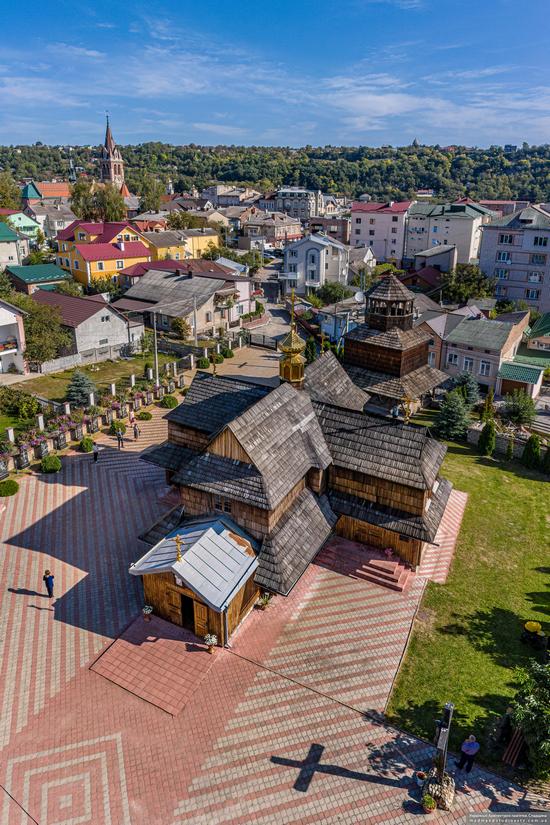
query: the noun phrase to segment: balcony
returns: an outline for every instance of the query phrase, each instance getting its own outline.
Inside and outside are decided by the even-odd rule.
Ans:
[[[0,339],[0,355],[13,354],[17,352],[18,348],[18,343],[16,337],[9,337],[5,339]]]

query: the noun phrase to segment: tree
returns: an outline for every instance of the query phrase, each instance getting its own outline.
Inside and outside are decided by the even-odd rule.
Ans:
[[[0,298],[4,298],[4,299],[9,301],[11,293],[14,291],[12,283],[9,277],[5,271],[0,271]]]
[[[183,317],[177,317],[172,320],[171,325],[172,330],[183,340],[185,340],[189,338],[191,334],[191,326],[187,319]]]
[[[541,441],[539,436],[535,434],[531,434],[526,444],[521,457],[521,461],[528,469],[539,469],[541,464]]]
[[[478,442],[478,448],[480,453],[485,456],[492,456],[496,446],[496,437],[495,422],[491,418],[484,426]]]
[[[41,249],[33,249],[29,254],[27,258],[27,264],[32,265],[38,265],[44,263],[46,259],[46,253]]]
[[[435,422],[435,428],[438,435],[443,438],[454,440],[463,438],[466,432],[470,422],[469,412],[464,399],[460,393],[455,390],[448,393],[443,401]]]
[[[471,410],[479,401],[479,387],[475,379],[471,373],[464,371],[455,377],[453,381],[453,388],[458,389],[463,396],[467,407]]]
[[[110,184],[106,184],[98,188],[94,195],[94,201],[96,209],[96,220],[100,221],[109,222],[121,221],[125,219],[127,210],[123,197],[117,188]]]
[[[26,342],[25,358],[29,363],[41,364],[57,357],[61,351],[70,346],[71,342],[70,334],[62,327],[60,314],[57,308],[40,304],[27,295],[15,292],[11,294],[10,302],[17,306],[26,313],[23,319]]]
[[[508,441],[506,452],[506,461],[510,461],[514,459],[514,439],[513,434],[510,434]]]
[[[317,290],[316,295],[322,300],[324,305],[332,304],[351,296],[353,292],[342,284],[335,282],[327,282]]]
[[[536,415],[536,408],[533,399],[529,396],[525,390],[514,390],[512,394],[505,395],[502,413],[503,417],[517,426],[528,426],[533,423]]]
[[[316,360],[317,356],[317,350],[315,340],[311,335],[307,340],[305,350],[305,355],[306,361],[308,365],[312,363]]]
[[[547,441],[546,447],[546,451],[544,457],[542,461],[541,468],[543,473],[550,476],[550,442]]]
[[[119,284],[116,283],[108,276],[100,278],[94,278],[91,282],[88,291],[91,294],[103,294],[108,293],[111,298],[117,297],[121,294],[122,290]]]
[[[140,190],[140,202],[139,207],[141,212],[159,212],[162,197],[165,193],[165,189],[162,183],[148,173],[144,175]]]
[[[21,209],[21,191],[10,171],[6,170],[0,173],[0,208],[19,210]]]
[[[190,214],[183,210],[174,210],[169,213],[167,220],[167,224],[170,229],[183,230],[193,228],[199,228],[203,226],[207,223],[206,216],[204,218]]]
[[[70,199],[71,209],[78,218],[88,221],[95,219],[95,209],[93,187],[93,181],[89,178],[81,177],[71,186],[70,193]]]
[[[444,297],[447,301],[459,303],[466,303],[470,299],[490,297],[494,294],[495,284],[495,280],[486,277],[477,266],[470,264],[458,264],[452,272],[443,274],[441,285]]]
[[[76,407],[86,407],[89,403],[89,397],[91,393],[97,393],[96,387],[90,378],[84,373],[78,370],[75,370],[68,385],[66,395],[66,400]]]
[[[526,668],[517,668],[516,673],[519,689],[513,701],[512,708],[512,720],[515,726],[521,729],[529,750],[529,758],[536,776],[543,776],[547,773],[550,762],[550,663],[540,663],[532,658]]]
[[[140,345],[142,353],[146,354],[151,352],[154,345],[154,340],[152,331],[145,330],[140,339]]]
[[[491,387],[487,393],[484,403],[481,419],[484,423],[486,423],[494,419],[495,408],[494,405],[494,391]]]
[[[62,281],[56,284],[54,291],[58,293],[67,295],[75,297],[81,297],[83,290],[82,286],[76,281],[71,279],[71,280]]]

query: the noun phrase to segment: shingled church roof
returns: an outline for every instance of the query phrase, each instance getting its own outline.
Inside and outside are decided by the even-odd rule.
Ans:
[[[179,470],[183,465],[196,455],[196,452],[188,448],[169,441],[166,441],[161,444],[141,454],[140,458],[145,461],[168,470],[175,471]]]
[[[393,327],[385,331],[381,331],[371,327],[367,324],[361,324],[356,327],[345,334],[345,339],[350,340],[367,341],[370,345],[399,350],[405,350],[413,346],[426,342],[430,339],[429,335],[418,327],[407,330],[403,330],[397,327]]]
[[[286,596],[315,556],[332,531],[337,519],[331,508],[326,496],[316,497],[309,488],[304,488],[278,523],[274,531],[265,537],[259,554],[259,565],[254,579],[258,585]]]
[[[183,403],[165,416],[168,421],[205,432],[212,435],[264,397],[272,388],[199,372],[195,376]]]
[[[449,376],[441,371],[428,365],[424,365],[400,377],[385,373],[378,372],[361,367],[345,364],[344,369],[354,383],[363,390],[368,392],[371,397],[375,395],[400,400],[404,398],[417,399],[449,380]]]
[[[431,489],[436,479],[446,451],[446,447],[428,435],[425,428],[408,425],[325,404],[313,402],[316,413],[335,465],[351,470],[420,489]]]
[[[326,352],[306,368],[304,388],[313,400],[360,411],[364,408],[369,399],[368,395],[353,382],[332,352]]]
[[[194,457],[173,479],[174,483],[193,487],[220,496],[225,496],[264,509],[270,509],[270,503],[266,484],[261,474],[253,465],[220,456],[208,452]]]
[[[407,289],[397,277],[392,272],[385,275],[366,292],[366,298],[384,301],[409,301],[414,299],[414,293]]]

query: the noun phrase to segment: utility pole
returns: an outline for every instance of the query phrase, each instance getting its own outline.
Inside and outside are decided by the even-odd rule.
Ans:
[[[154,356],[155,378],[155,382],[157,387],[160,385],[159,378],[158,357],[157,340],[156,312],[153,308],[153,325],[154,347]]]
[[[197,329],[197,315],[196,296],[194,296],[193,303],[193,308],[194,338],[194,344],[196,348],[198,344]]]

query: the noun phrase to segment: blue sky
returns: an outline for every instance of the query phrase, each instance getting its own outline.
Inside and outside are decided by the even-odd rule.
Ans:
[[[550,59],[547,0],[344,0],[194,0],[83,2],[79,0],[29,0],[24,4],[4,4],[0,63],[0,143],[98,144],[102,139],[104,112],[109,109],[116,141],[122,144],[153,140],[175,143],[293,145],[404,145],[416,137],[423,143],[479,145],[550,142]]]

